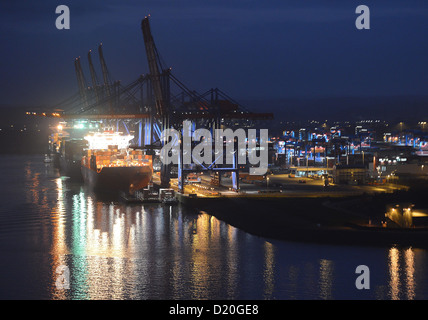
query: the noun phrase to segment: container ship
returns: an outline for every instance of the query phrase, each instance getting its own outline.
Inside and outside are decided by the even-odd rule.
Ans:
[[[152,160],[152,156],[143,154],[143,151],[130,148],[129,146],[133,136],[116,132],[106,131],[106,132],[90,134],[84,137],[88,142],[88,147],[81,161],[81,166],[82,176],[85,183],[95,190],[128,192],[129,194],[133,194],[138,190],[145,188],[151,181],[153,171]]]
[[[77,126],[69,126],[66,122],[62,122],[57,126],[51,128],[52,132],[49,138],[49,152],[55,167],[59,169],[62,175],[67,176],[73,180],[78,181],[82,181],[81,166],[81,160],[84,155],[84,151],[87,146],[87,141],[82,137],[85,135],[84,130],[80,129],[75,130]]]

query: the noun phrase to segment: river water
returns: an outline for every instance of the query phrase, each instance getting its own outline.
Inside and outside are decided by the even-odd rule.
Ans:
[[[44,164],[42,156],[22,156],[2,155],[0,159],[0,173],[2,184],[0,198],[0,299],[256,299],[428,299],[428,251],[414,248],[339,246],[276,241],[255,236],[233,227],[206,213],[198,213],[180,205],[168,206],[157,204],[127,204],[94,194],[83,185],[62,177],[52,164]],[[369,289],[357,289],[355,284],[358,276],[356,269],[358,265],[366,265],[370,271],[363,283],[369,284]]]

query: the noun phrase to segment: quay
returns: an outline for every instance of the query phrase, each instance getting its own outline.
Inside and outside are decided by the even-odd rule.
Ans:
[[[324,188],[320,182],[307,178],[306,183],[300,183],[297,179],[289,178],[284,175],[271,175],[270,180],[284,181],[284,188],[266,188],[266,185],[243,185],[244,190],[240,192],[231,191],[226,187],[213,189],[203,182],[198,186],[192,185],[186,187],[187,193],[174,193],[180,204],[193,209],[197,212],[209,214],[236,227],[254,235],[280,240],[336,244],[337,245],[386,246],[395,245],[399,246],[428,247],[428,236],[427,217],[423,218],[424,224],[420,225],[416,224],[411,228],[399,228],[391,220],[386,224],[384,209],[388,203],[393,203],[406,195],[408,187],[397,185],[369,186],[332,186]]]

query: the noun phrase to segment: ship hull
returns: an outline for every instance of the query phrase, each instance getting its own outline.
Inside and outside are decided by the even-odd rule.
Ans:
[[[73,139],[69,140],[64,140],[62,143],[59,155],[59,159],[60,169],[61,174],[69,177],[73,180],[80,181],[82,180],[81,167],[81,159],[83,154],[83,150],[86,145],[85,140],[79,139]]]
[[[79,181],[83,180],[82,179],[81,165],[79,161],[68,159],[67,160],[64,156],[60,157],[60,171],[62,175],[67,176],[74,180]]]
[[[95,190],[106,191],[123,191],[132,193],[137,190],[144,188],[149,184],[152,176],[152,171],[149,166],[135,167],[105,167],[98,172],[83,165],[81,169],[83,179],[85,183]]]

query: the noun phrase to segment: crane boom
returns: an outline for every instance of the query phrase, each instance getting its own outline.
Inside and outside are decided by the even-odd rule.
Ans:
[[[88,53],[88,58],[90,73],[91,74],[92,86],[93,89],[96,97],[97,104],[99,104],[100,100],[98,84],[98,80],[93,63],[92,64],[91,51],[90,49]]]
[[[102,43],[101,43],[98,48],[99,55],[102,73],[103,75],[104,87],[106,91],[106,95],[108,99],[109,108],[111,113],[113,113],[113,104],[110,98],[112,97],[112,87],[108,70],[104,57],[102,47]]]
[[[106,63],[104,59],[102,47],[102,44],[100,44],[98,48],[99,55],[101,67],[102,72],[103,76],[104,85],[106,89],[107,96],[109,97],[111,94],[111,86],[109,74]]]
[[[78,85],[80,95],[83,103],[86,108],[88,104],[87,95],[86,89],[87,89],[86,81],[84,76],[80,62],[80,57],[75,59],[75,68]]]
[[[154,92],[157,117],[161,119],[163,130],[169,127],[169,119],[170,115],[167,111],[167,101],[163,101],[165,96],[163,90],[161,76],[161,71],[163,74],[162,66],[159,58],[151,31],[149,21],[149,17],[146,16],[142,21],[141,25],[149,67],[151,84]],[[160,175],[162,187],[169,187],[170,183],[170,164],[162,163]],[[165,92],[168,92],[169,88],[165,82]],[[164,77],[163,80],[167,80]],[[165,141],[161,142],[165,144]]]
[[[152,84],[156,101],[156,110],[159,116],[163,117],[166,113],[165,106],[163,99],[163,93],[161,84],[160,73],[154,40],[151,31],[148,17],[145,17],[142,22],[141,26],[144,39],[146,52],[150,73],[152,80]]]

